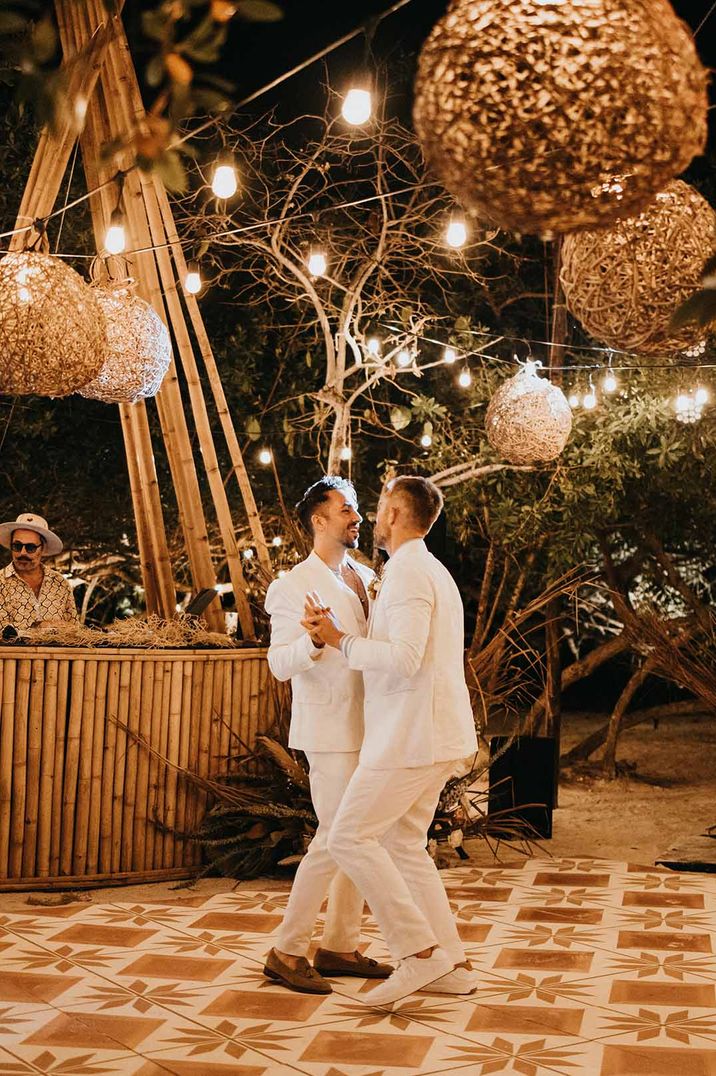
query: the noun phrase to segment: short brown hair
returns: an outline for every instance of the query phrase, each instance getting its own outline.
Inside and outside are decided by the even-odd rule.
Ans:
[[[439,516],[443,506],[443,497],[441,492],[435,484],[425,477],[402,475],[395,478],[389,485],[389,492],[391,496],[396,492],[404,497],[408,505],[412,517],[416,525],[427,534]]]

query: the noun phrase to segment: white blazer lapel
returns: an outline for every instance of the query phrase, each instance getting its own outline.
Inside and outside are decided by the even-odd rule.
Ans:
[[[366,625],[359,620],[351,595],[321,558],[313,552],[310,556],[312,560],[312,568],[316,578],[315,588],[324,602],[334,610],[341,627],[350,634],[364,635]]]

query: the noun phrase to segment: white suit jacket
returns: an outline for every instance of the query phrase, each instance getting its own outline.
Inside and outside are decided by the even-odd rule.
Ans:
[[[365,688],[365,732],[360,763],[371,768],[405,768],[463,759],[477,749],[475,726],[464,671],[464,611],[458,588],[446,567],[431,554],[421,539],[403,543],[386,565],[381,587],[371,614],[368,637],[347,639],[343,647],[351,669],[363,671]]]
[[[363,738],[363,678],[359,672],[352,671],[343,655],[333,648],[316,649],[300,622],[303,618],[306,592],[316,590],[325,604],[331,607],[344,630],[359,636],[366,635],[367,623],[359,600],[350,588],[340,582],[318,555],[312,552],[308,558],[294,567],[287,575],[272,582],[267,591],[265,607],[271,619],[271,640],[268,653],[269,668],[279,681],[291,680],[293,695],[289,742],[290,747],[306,751],[346,752],[360,750]],[[372,570],[349,558],[367,588],[374,575]]]

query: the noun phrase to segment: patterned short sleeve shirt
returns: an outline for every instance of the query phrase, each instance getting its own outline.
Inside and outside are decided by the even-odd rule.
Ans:
[[[0,574],[0,629],[9,623],[19,630],[29,628],[42,621],[60,621],[75,622],[79,619],[71,587],[62,574],[44,565],[44,577],[38,597],[33,591],[18,575],[11,562]]]

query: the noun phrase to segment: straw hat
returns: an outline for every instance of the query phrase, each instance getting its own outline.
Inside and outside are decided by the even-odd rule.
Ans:
[[[46,555],[51,556],[59,554],[63,548],[63,544],[59,536],[50,530],[45,519],[33,513],[19,514],[15,521],[0,524],[0,545],[7,547],[11,544],[13,532],[18,529],[34,531],[44,539]]]

